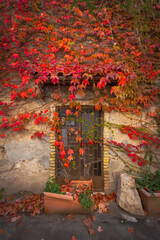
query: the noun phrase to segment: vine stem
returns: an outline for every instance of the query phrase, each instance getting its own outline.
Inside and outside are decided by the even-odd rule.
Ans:
[[[113,35],[113,30],[109,19],[107,11],[106,10],[106,15],[109,26],[111,32],[111,36],[114,43],[116,44],[116,42]]]

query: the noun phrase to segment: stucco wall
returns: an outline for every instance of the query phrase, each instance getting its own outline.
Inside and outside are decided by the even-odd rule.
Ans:
[[[47,129],[45,125],[41,124],[43,125],[34,126],[34,131],[38,128],[45,133],[45,137],[41,139],[31,139],[31,134],[24,131],[20,133],[13,132],[0,142],[0,187],[4,187],[6,194],[14,193],[20,191],[31,191],[37,193],[42,192],[48,179],[50,175],[50,128]],[[124,162],[121,160],[130,161],[124,153],[120,153],[121,159],[109,148],[106,159],[106,172],[108,172],[108,177],[106,177],[105,184],[106,191],[112,191],[116,190],[116,174],[121,171],[124,167]],[[121,124],[125,124],[133,126],[138,126],[143,120],[148,121],[146,113],[139,117],[135,116],[134,118],[131,114],[125,114],[114,112],[104,112],[104,120],[112,123]],[[51,119],[55,110],[56,110],[56,106],[61,106],[57,102],[53,100],[51,104],[46,98],[45,104],[42,100],[38,100],[31,104],[22,106],[18,113],[28,111],[29,109],[33,109],[43,110],[49,108],[50,115]],[[114,133],[109,129],[105,129],[105,136],[111,140],[113,140],[127,144],[130,143],[135,144],[139,143],[120,133],[120,131],[114,128]],[[91,93],[89,94],[86,93],[86,99],[82,101],[81,100],[77,100],[83,106],[89,105],[93,105],[92,99],[93,97]],[[64,91],[63,98],[67,97],[68,92]],[[29,132],[33,126],[32,124],[27,127]]]
[[[50,147],[50,143],[46,140],[33,139],[33,141],[29,136],[25,137],[25,135],[22,139],[16,138],[12,139],[4,144],[4,149],[1,150],[0,169],[0,187],[5,187],[5,194],[13,193],[21,191],[30,191],[38,193],[42,192],[45,186],[46,181],[48,180],[49,174],[49,165]]]

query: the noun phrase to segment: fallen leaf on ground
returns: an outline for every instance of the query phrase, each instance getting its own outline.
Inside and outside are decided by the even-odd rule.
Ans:
[[[70,240],[77,240],[74,235],[73,237],[72,235],[72,239]]]
[[[95,234],[94,230],[90,228],[88,229],[90,236],[91,236]]]
[[[65,217],[70,220],[71,220],[75,218],[76,217],[72,214],[70,214]]]
[[[13,222],[17,221],[18,218],[16,217],[12,217],[11,220],[11,222]]]
[[[21,223],[23,222],[21,221],[19,221],[14,225],[17,226]]]
[[[94,212],[97,208],[97,205],[95,203],[92,208],[93,208]]]
[[[102,213],[107,213],[107,209],[105,203],[101,202],[98,204],[99,211],[98,209],[98,212],[100,213],[104,212]]]
[[[11,218],[9,218],[5,221],[8,223],[11,222]]]
[[[145,217],[146,216],[148,216],[148,212],[144,209],[143,209]]]
[[[98,232],[104,231],[103,230],[101,226],[100,225],[97,230],[98,230]]]
[[[44,205],[43,198],[41,195],[37,194],[33,194],[31,195],[25,195],[23,200],[20,199],[22,198],[15,199],[17,197],[15,196],[11,196],[7,198],[5,202],[0,203],[0,216],[8,216],[7,222],[15,222],[15,221],[20,219],[21,217],[18,215],[17,215],[19,211],[24,212],[26,211],[30,213],[32,217],[36,215],[34,214],[40,214],[40,212],[44,209]],[[11,201],[12,199],[12,202],[10,203],[8,202]],[[14,198],[15,200],[13,201]]]
[[[4,233],[4,229],[2,229],[4,228],[0,229],[0,235]]]
[[[115,192],[111,192],[113,193],[108,194],[106,197],[108,201],[116,201],[116,198],[117,196]]]
[[[89,228],[92,224],[92,222],[91,218],[85,218],[83,221],[84,225]]]
[[[36,208],[35,207],[35,212],[36,214],[40,214],[40,210]]]
[[[134,233],[133,228],[128,227],[128,231],[132,234]]]
[[[94,214],[92,217],[93,222],[94,221],[96,220],[96,216]]]
[[[34,217],[36,213],[34,212],[29,215],[32,217]]]
[[[101,214],[102,213],[102,209],[99,209],[97,212]]]
[[[4,200],[7,202],[12,200],[16,198],[16,196],[14,195],[12,195],[8,197]]]

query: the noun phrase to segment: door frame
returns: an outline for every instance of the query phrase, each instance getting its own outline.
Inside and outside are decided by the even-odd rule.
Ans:
[[[104,144],[103,143],[104,139],[103,141],[102,139],[101,152],[101,173],[102,185],[102,189],[94,189],[97,191],[104,191],[104,170],[103,157],[104,159],[103,148]],[[101,109],[100,115],[101,129],[100,133],[102,138],[103,140],[104,127],[103,128],[104,117],[104,113]],[[92,110],[97,111],[93,105],[81,105],[82,109],[94,109]],[[56,112],[59,112],[60,109],[67,109],[70,107],[68,106],[57,106],[56,108]],[[55,167],[55,175],[57,176],[59,174],[58,169],[58,163],[56,160]],[[58,150],[56,147],[56,151],[55,156],[59,155],[58,154]],[[60,181],[60,184],[64,184],[64,182],[62,181]],[[56,133],[56,140],[58,135]],[[92,179],[88,177],[86,177],[89,179]],[[74,180],[74,179],[75,178],[71,179]],[[93,181],[94,183],[94,178]]]

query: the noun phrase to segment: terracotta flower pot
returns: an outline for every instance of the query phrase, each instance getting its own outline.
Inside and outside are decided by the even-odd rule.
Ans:
[[[44,207],[46,214],[69,214],[71,213],[76,214],[85,213],[89,213],[89,211],[88,209],[84,209],[80,203],[77,201],[75,199],[74,201],[72,196],[65,195],[53,193],[48,192],[44,192]]]
[[[158,202],[159,202],[159,206],[158,204],[153,196],[148,192],[144,189],[138,189],[139,194],[141,199],[142,204],[144,208],[148,213],[150,215],[154,216],[159,215],[160,217],[160,206],[159,208],[160,202],[160,193],[154,193],[155,197],[156,197]]]

